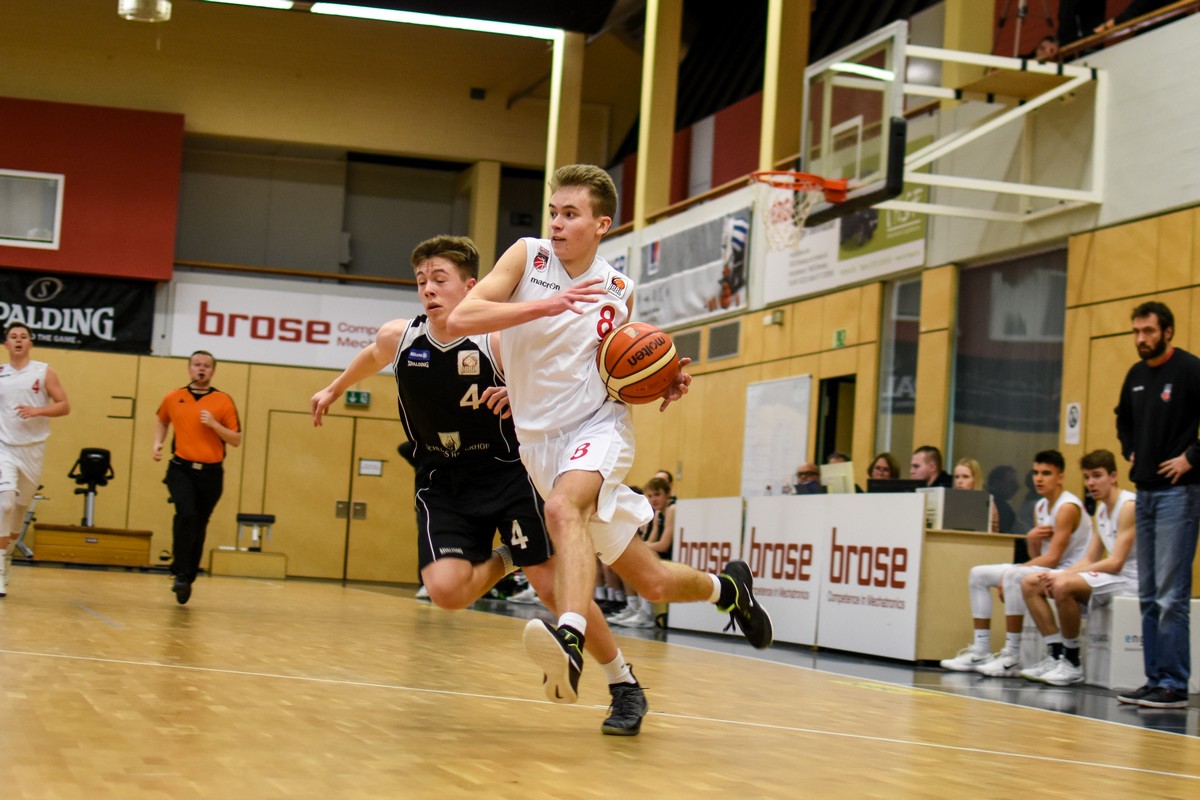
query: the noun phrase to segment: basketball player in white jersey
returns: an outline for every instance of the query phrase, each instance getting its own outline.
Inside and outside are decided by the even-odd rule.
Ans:
[[[1035,454],[1032,473],[1035,490],[1041,497],[1035,507],[1036,526],[1028,532],[1028,545],[1031,558],[1022,564],[995,564],[972,567],[969,576],[969,590],[975,640],[955,657],[939,662],[943,668],[958,671],[974,671],[988,677],[1011,677],[1021,672],[1020,644],[1026,609],[1020,583],[1029,573],[1069,567],[1083,558],[1091,533],[1091,521],[1078,497],[1063,488],[1064,459],[1057,450],[1047,450]],[[992,610],[991,590],[1002,586],[1006,617],[1006,638],[1003,650],[990,655],[990,621]]]
[[[1082,682],[1084,678],[1080,657],[1079,637],[1083,608],[1106,602],[1119,595],[1138,596],[1138,581],[1135,542],[1135,492],[1119,489],[1115,456],[1109,450],[1097,450],[1084,456],[1080,462],[1088,492],[1097,503],[1094,529],[1084,558],[1069,568],[1027,575],[1022,582],[1022,589],[1030,615],[1047,641],[1048,655],[1041,662],[1020,672],[1021,677],[1058,686]],[[1057,626],[1046,596],[1053,597],[1058,610],[1059,626]]]
[[[547,607],[555,608],[553,554],[543,518],[542,502],[519,459],[499,355],[499,334],[457,337],[446,332],[445,319],[476,283],[480,258],[474,243],[466,237],[440,236],[418,244],[411,257],[424,314],[412,320],[396,319],[381,326],[374,343],[359,353],[344,372],[311,399],[314,426],[320,426],[331,405],[347,389],[391,366],[396,377],[401,421],[414,448],[419,562],[422,580],[433,603],[445,609],[465,609],[516,567],[521,567]],[[603,667],[613,699],[611,713],[601,726],[605,735],[637,735],[647,708],[643,692],[619,648],[598,606],[591,602],[586,612],[594,635],[588,638],[587,650]],[[492,542],[498,529],[504,543],[493,551]]]
[[[29,328],[20,322],[10,324],[5,331],[4,346],[9,355],[8,363],[0,365],[0,552],[0,597],[6,596],[11,575],[11,561],[22,522],[38,488],[43,466],[45,443],[50,434],[50,418],[63,416],[70,412],[69,402],[56,373],[46,363],[32,360],[33,337]]]
[[[555,702],[575,702],[597,555],[650,602],[710,601],[732,618],[755,647],[768,647],[773,639],[770,618],[752,597],[752,574],[744,562],[730,562],[719,576],[659,559],[635,533],[653,514],[647,501],[622,483],[634,456],[634,440],[629,407],[608,397],[594,365],[598,344],[605,335],[632,317],[634,283],[597,255],[599,244],[611,225],[617,202],[615,186],[603,169],[589,165],[572,165],[557,169],[551,182],[549,239],[526,238],[516,242],[448,317],[449,333],[458,336],[504,330],[501,343],[512,410],[525,466],[546,503],[546,519],[556,552],[555,592],[561,614],[555,627],[535,619],[526,626],[524,640],[532,659],[543,669],[546,695]],[[691,377],[682,371],[659,407],[663,409],[686,393]]]

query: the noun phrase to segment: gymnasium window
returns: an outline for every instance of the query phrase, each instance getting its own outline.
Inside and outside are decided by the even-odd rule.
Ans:
[[[962,457],[977,458],[997,500],[1008,502],[1015,513],[1017,531],[1031,528],[1032,506],[1037,498],[1028,479],[1034,452],[1058,447],[1066,284],[1066,250],[1057,250],[963,270],[959,282],[958,315],[954,374],[950,464]]]

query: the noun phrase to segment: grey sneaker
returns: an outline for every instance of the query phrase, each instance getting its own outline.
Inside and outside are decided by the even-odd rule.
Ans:
[[[609,688],[612,699],[609,716],[602,725],[602,733],[607,735],[634,736],[639,733],[642,721],[648,711],[648,706],[643,689],[635,680],[635,683],[624,683],[610,684]]]

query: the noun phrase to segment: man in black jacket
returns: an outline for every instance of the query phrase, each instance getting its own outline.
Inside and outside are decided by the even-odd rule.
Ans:
[[[1200,470],[1192,470],[1200,461],[1200,358],[1170,345],[1174,332],[1174,316],[1166,304],[1151,301],[1139,305],[1132,314],[1134,339],[1141,361],[1131,367],[1124,382],[1116,411],[1118,435],[1124,455],[1132,465],[1131,476],[1137,490],[1136,537],[1146,685],[1118,696],[1120,702],[1155,708],[1186,708],[1190,666],[1189,639],[1189,607],[1192,579],[1191,569],[1200,530]]]

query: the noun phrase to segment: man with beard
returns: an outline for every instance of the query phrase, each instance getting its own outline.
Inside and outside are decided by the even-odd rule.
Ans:
[[[1190,667],[1189,638],[1189,606],[1192,578],[1191,569],[1200,530],[1200,471],[1192,469],[1200,460],[1200,358],[1170,345],[1174,332],[1174,315],[1164,303],[1149,301],[1137,306],[1132,315],[1134,337],[1140,360],[1128,371],[1116,410],[1118,435],[1124,455],[1131,464],[1131,476],[1136,488],[1136,541],[1146,685],[1118,696],[1119,702],[1154,708],[1186,708]]]

